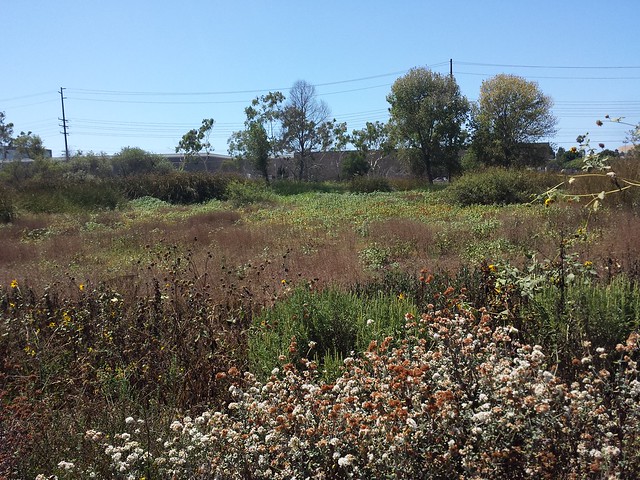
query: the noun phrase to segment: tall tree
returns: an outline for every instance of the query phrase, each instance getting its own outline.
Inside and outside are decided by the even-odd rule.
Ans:
[[[232,133],[228,141],[229,153],[235,158],[242,161],[246,160],[250,161],[254,168],[260,172],[267,183],[269,179],[269,162],[271,158],[279,156],[282,143],[280,120],[282,113],[281,105],[285,99],[284,95],[279,92],[270,92],[269,94],[255,98],[250,106],[245,109],[246,118],[244,130]]]
[[[480,160],[488,164],[494,164],[507,167],[516,164],[526,164],[531,162],[527,158],[527,145],[555,133],[557,120],[552,113],[553,100],[541,91],[537,83],[514,75],[500,74],[482,83],[478,102],[474,109],[473,122],[475,130],[473,142],[473,149]]]
[[[296,166],[296,177],[301,180],[305,177],[307,164],[314,152],[327,148],[332,144],[334,139],[333,134],[335,123],[329,121],[329,109],[326,103],[317,99],[314,86],[303,80],[295,81],[290,91],[288,99],[282,111],[282,138],[284,151],[293,155]]]
[[[209,141],[209,137],[212,131],[215,121],[211,118],[209,119],[203,119],[201,126],[197,129],[189,130],[182,138],[176,148],[176,153],[183,152],[183,160],[180,167],[182,171],[186,164],[199,158],[201,151],[205,151],[204,165],[206,170],[208,170],[208,165],[209,155],[213,150]]]
[[[7,148],[12,146],[13,138],[13,123],[5,123],[6,119],[5,112],[0,111],[0,149],[2,150],[0,154],[0,160],[5,161],[7,157]]]
[[[425,68],[413,68],[404,76],[395,81],[387,98],[390,105],[390,129],[393,140],[403,157],[408,159],[414,173],[425,176],[431,184],[434,178],[434,167],[440,166],[448,170],[452,170],[452,164],[458,161],[459,152],[463,145],[465,136],[463,129],[469,110],[469,102],[461,93],[455,79],[431,71]]]
[[[389,142],[388,125],[379,121],[374,122],[366,122],[365,128],[353,130],[349,138],[350,142],[355,149],[358,157],[365,159],[368,164],[367,171],[377,175],[379,168],[379,163],[382,158],[390,152],[391,148]]]

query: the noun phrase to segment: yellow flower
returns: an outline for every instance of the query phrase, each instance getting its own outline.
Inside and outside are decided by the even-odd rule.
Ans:
[[[286,285],[287,283],[286,279],[282,279],[281,282],[282,285]]]
[[[80,291],[84,291],[85,287],[85,285],[83,284],[79,284],[78,287]]]
[[[584,263],[584,267],[589,268],[591,268],[593,264],[591,261],[585,261]]]
[[[404,300],[405,298],[405,297],[404,293],[400,293],[398,296],[399,301],[400,300]]]
[[[494,264],[490,264],[488,267],[489,271],[494,272],[498,269],[497,268]]]
[[[10,287],[14,289],[18,287],[18,283],[15,279],[10,282]]]
[[[547,206],[548,206],[555,202],[554,201],[551,197],[547,198],[546,198],[544,203],[546,207]]]

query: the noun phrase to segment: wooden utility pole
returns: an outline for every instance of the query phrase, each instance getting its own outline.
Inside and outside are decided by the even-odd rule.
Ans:
[[[68,137],[67,126],[67,121],[65,115],[64,103],[64,99],[63,92],[64,88],[61,87],[59,92],[61,97],[62,115],[62,119],[58,119],[62,121],[63,132],[65,144],[65,155],[66,161],[69,161],[69,153],[67,137]]]
[[[453,78],[453,61],[451,58],[449,63],[450,69],[450,77]]]

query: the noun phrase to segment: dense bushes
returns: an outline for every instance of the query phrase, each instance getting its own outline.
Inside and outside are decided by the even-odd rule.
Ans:
[[[7,187],[0,185],[0,223],[7,223],[12,221],[15,217],[16,211],[15,202],[15,194],[12,190]]]
[[[489,205],[494,204],[501,205],[530,202],[536,196],[558,183],[556,177],[542,173],[526,170],[488,169],[478,173],[465,174],[449,186],[447,190],[446,198],[453,202],[463,206],[476,204]]]
[[[120,186],[114,181],[91,180],[81,181],[70,179],[55,178],[53,179],[31,179],[22,183],[16,201],[20,208],[33,213],[73,213],[85,210],[108,209],[115,209],[126,201]]]
[[[130,176],[121,180],[122,186],[127,198],[132,199],[143,197],[154,197],[167,202],[177,204],[187,204],[200,203],[214,199],[226,199],[228,183],[237,177],[230,175],[214,175],[206,173],[190,173],[174,171],[166,174],[154,174]]]

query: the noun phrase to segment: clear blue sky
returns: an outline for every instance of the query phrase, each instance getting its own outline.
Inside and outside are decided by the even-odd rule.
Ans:
[[[245,107],[258,95],[274,90],[287,91],[299,78],[317,86],[318,96],[327,102],[335,119],[347,122],[349,130],[362,127],[366,121],[388,120],[386,97],[393,81],[413,67],[423,66],[448,74],[450,58],[461,90],[470,100],[476,100],[482,81],[500,73],[516,74],[537,82],[544,93],[554,98],[559,133],[551,140],[557,146],[570,147],[579,133],[591,132],[593,141],[615,148],[622,145],[630,127],[613,123],[597,128],[594,121],[608,114],[634,124],[640,121],[640,39],[638,32],[639,0],[503,0],[392,0],[270,0],[187,0],[167,2],[145,0],[107,1],[73,0],[0,0],[2,67],[0,77],[0,111],[4,111],[16,134],[23,130],[38,134],[55,155],[62,155],[65,147],[59,120],[61,116],[60,87],[64,87],[70,150],[113,153],[128,145],[158,153],[172,153],[184,132],[199,126],[204,117],[217,121],[211,139],[217,153],[226,153],[229,134],[242,128]]]

